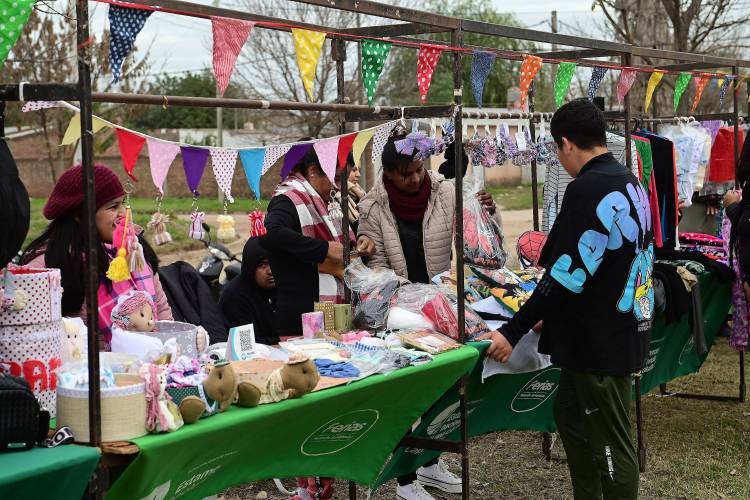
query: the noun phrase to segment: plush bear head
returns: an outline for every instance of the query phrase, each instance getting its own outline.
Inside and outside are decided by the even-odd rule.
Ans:
[[[225,411],[233,401],[237,385],[234,371],[228,362],[216,363],[210,370],[206,379],[203,384],[206,395],[210,398],[219,402],[219,411]]]
[[[111,314],[111,318],[114,325],[124,330],[139,332],[153,332],[155,327],[154,308],[151,299],[148,293],[138,290],[133,290],[118,298],[117,304]]]
[[[289,390],[289,397],[300,397],[313,391],[321,378],[313,361],[305,357],[293,357],[281,368],[281,375],[284,389]]]
[[[75,320],[63,318],[63,326],[64,334],[62,337],[62,344],[61,357],[64,362],[71,362],[80,360],[82,356],[83,340],[79,324]]]

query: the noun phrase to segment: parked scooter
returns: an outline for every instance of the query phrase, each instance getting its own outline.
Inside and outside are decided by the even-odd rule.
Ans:
[[[204,222],[203,227],[206,236],[202,241],[206,246],[209,252],[201,261],[197,267],[197,271],[204,281],[208,284],[217,300],[224,285],[239,275],[241,271],[241,260],[228,247],[217,242],[212,241],[210,233],[210,227]],[[225,280],[221,282],[221,274],[223,270],[225,274]]]

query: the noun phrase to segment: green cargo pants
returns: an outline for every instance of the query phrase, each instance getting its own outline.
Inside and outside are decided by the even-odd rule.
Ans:
[[[631,376],[605,376],[589,374],[562,369],[560,378],[559,389],[554,408],[556,423],[567,457],[575,499],[636,499],[638,495],[639,473],[635,449],[632,437],[629,413],[631,386]]]

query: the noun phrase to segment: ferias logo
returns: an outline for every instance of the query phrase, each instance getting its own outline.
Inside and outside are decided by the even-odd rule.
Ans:
[[[352,445],[372,429],[379,419],[379,411],[372,409],[367,409],[349,412],[339,416],[323,424],[305,439],[301,446],[301,452],[307,456],[318,456],[334,454]]]
[[[695,352],[695,344],[694,337],[691,333],[688,338],[684,345],[679,357],[678,361],[678,365],[681,365],[688,360],[690,356],[692,356]]]
[[[511,410],[517,413],[522,413],[532,411],[539,407],[555,393],[558,387],[560,368],[550,368],[540,373],[530,380],[516,395],[511,402]]]
[[[427,436],[434,439],[444,439],[459,428],[461,420],[460,413],[460,402],[457,401],[444,409],[435,417],[426,429]],[[473,401],[467,401],[467,416],[472,414],[482,399]]]

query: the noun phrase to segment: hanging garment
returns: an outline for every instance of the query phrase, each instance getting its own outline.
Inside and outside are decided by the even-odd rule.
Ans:
[[[632,139],[638,153],[641,173],[640,179],[643,186],[649,193],[649,203],[652,216],[652,224],[654,232],[654,239],[655,245],[659,248],[663,246],[663,240],[659,205],[654,175],[652,175],[653,169],[653,159],[650,141],[646,138],[633,135]]]
[[[706,144],[707,132],[703,128],[684,125],[666,125],[659,130],[663,136],[673,142],[675,149],[675,161],[679,202],[687,206],[692,205],[692,197],[695,190],[695,182],[698,171],[701,166],[701,161]]]
[[[677,242],[678,207],[677,182],[675,164],[674,146],[671,140],[647,131],[636,134],[640,137],[644,137],[650,139],[653,161],[653,175],[655,179],[659,209],[661,218],[662,239],[664,248],[676,248]]]
[[[543,195],[543,206],[542,231],[548,233],[554,223],[555,219],[559,213],[562,200],[568,185],[573,179],[558,161],[548,162]],[[624,137],[615,133],[607,132],[607,147],[618,162],[627,167],[625,141]],[[637,178],[639,174],[637,158],[638,154],[633,140],[631,142],[631,155],[632,161],[630,170]]]
[[[718,131],[715,142],[712,147],[707,175],[703,187],[701,191],[701,195],[717,194],[722,195],[734,187],[735,176],[734,127],[721,127]],[[738,136],[741,144],[744,140],[744,132],[741,128]]]

